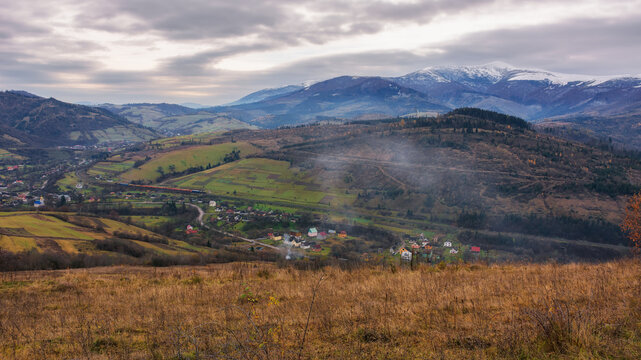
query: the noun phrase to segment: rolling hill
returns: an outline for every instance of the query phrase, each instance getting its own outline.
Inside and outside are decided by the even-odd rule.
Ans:
[[[162,236],[141,228],[111,219],[67,213],[43,212],[16,212],[14,213],[0,213],[0,256],[4,261],[0,269],[11,268],[17,269],[22,268],[19,264],[8,263],[28,259],[44,262],[40,264],[22,264],[25,268],[61,266],[66,263],[74,261],[88,262],[83,266],[122,263],[142,263],[151,261],[153,257],[187,256],[211,253],[210,249],[189,244]],[[41,259],[38,254],[47,257]],[[55,262],[50,265],[45,262]]]
[[[119,142],[131,142],[148,140],[158,136],[153,130],[134,124],[123,118],[103,109],[66,103],[52,98],[46,99],[25,92],[13,91],[0,92],[0,147],[10,148],[19,147],[38,147],[105,144]]]
[[[190,134],[217,131],[223,131],[241,129],[251,129],[256,127],[231,117],[220,114],[216,114],[199,109],[195,109],[179,105],[162,103],[158,104],[144,103],[137,104],[127,104],[123,105],[103,104],[98,106],[126,118],[132,122],[138,124],[148,127],[165,134],[174,135]]]
[[[434,118],[394,119],[238,132],[234,136],[237,141],[249,142],[265,149],[262,154],[208,170],[165,180],[167,185],[200,190],[217,196],[230,197],[326,212],[330,216],[369,219],[378,225],[401,226],[437,226],[428,224],[447,224],[457,228],[498,233],[526,234],[545,237],[558,244],[587,240],[589,256],[611,256],[625,251],[626,241],[618,227],[625,210],[627,196],[641,189],[641,167],[637,158],[572,141],[565,140],[535,131],[530,123],[518,118],[478,109],[459,109]],[[512,234],[506,239],[492,238],[494,242],[513,241]],[[606,247],[590,248],[602,243]]]

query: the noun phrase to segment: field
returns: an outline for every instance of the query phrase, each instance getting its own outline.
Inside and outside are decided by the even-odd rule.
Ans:
[[[97,248],[94,240],[120,238],[146,248],[151,253],[166,255],[181,255],[190,254],[196,251],[209,251],[208,249],[195,247],[180,241],[165,238],[150,231],[110,219],[75,215],[70,213],[15,212],[17,213],[0,213],[0,250],[15,253],[32,250],[55,253],[74,254],[82,253],[90,255],[104,254],[108,253]]]
[[[24,159],[24,158],[18,155],[12,153],[4,149],[1,149],[0,147],[0,162],[4,161],[13,160],[19,160]]]
[[[537,265],[487,265],[422,266],[413,271],[406,267],[367,267],[349,270],[327,267],[319,271],[304,270],[261,263],[222,264],[199,267],[153,268],[126,267],[42,272],[4,273],[0,279],[0,357],[8,359],[198,359],[213,358],[246,359],[638,359],[641,355],[641,264],[633,259],[599,264]]]
[[[128,181],[139,180],[150,180],[154,181],[161,176],[157,170],[160,166],[166,174],[170,173],[169,165],[175,166],[175,172],[180,172],[192,167],[215,165],[223,162],[225,155],[236,149],[240,151],[240,156],[243,157],[259,152],[259,149],[248,143],[224,143],[226,144],[199,146],[194,146],[156,154],[152,159],[141,166],[130,170],[121,175],[121,178]]]
[[[126,171],[133,168],[135,161],[131,160],[116,162],[108,161],[102,162],[98,162],[87,171],[88,174],[94,176],[110,177],[114,177],[118,174]]]
[[[64,191],[73,191],[75,190],[78,183],[82,183],[82,182],[74,172],[69,172],[65,174],[66,175],[55,184],[59,187]]]
[[[356,197],[352,194],[347,194],[341,189],[324,187],[316,181],[312,175],[296,168],[291,168],[288,162],[261,158],[252,158],[239,161],[202,172],[171,180],[168,184],[179,187],[204,190],[214,194],[229,195],[260,201],[285,201],[292,204],[313,205],[325,204],[330,205],[350,204]]]
[[[183,133],[199,133],[221,131],[226,131],[240,129],[256,129],[256,126],[248,124],[236,119],[225,116],[221,116],[209,113],[203,112],[198,114],[188,115],[181,115],[164,117],[156,121],[155,127],[162,127],[163,129],[177,131]]]

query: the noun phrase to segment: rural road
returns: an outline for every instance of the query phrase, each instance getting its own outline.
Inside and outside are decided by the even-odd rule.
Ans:
[[[199,214],[196,220],[199,222],[200,226],[219,233],[232,237],[254,244],[280,251],[282,250],[281,248],[254,240],[239,236],[234,234],[219,230],[210,228],[209,226],[205,225],[203,219],[205,212],[198,206],[190,203],[186,203],[187,206],[190,206],[198,210]]]

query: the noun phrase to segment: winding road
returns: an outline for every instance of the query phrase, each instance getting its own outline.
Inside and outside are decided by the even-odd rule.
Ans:
[[[205,212],[198,206],[190,203],[186,203],[186,205],[194,208],[198,210],[199,214],[196,220],[197,220],[200,226],[219,233],[232,237],[254,244],[280,251],[284,249],[278,247],[260,242],[256,240],[250,239],[243,237],[230,233],[216,229],[214,229],[205,224],[203,219]]]

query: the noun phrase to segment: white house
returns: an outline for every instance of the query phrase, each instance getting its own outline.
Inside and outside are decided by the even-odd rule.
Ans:
[[[450,254],[457,254],[458,252],[458,250],[454,249],[450,249]]]
[[[309,229],[308,234],[309,237],[316,237],[318,234],[317,228],[313,227]]]
[[[402,251],[401,254],[401,259],[405,261],[411,261],[412,259],[412,253],[409,251]]]
[[[452,243],[449,241],[445,241],[443,245],[445,247],[452,247]]]
[[[216,207],[216,203],[217,205],[216,201],[212,200],[210,201],[209,202],[209,207]]]

